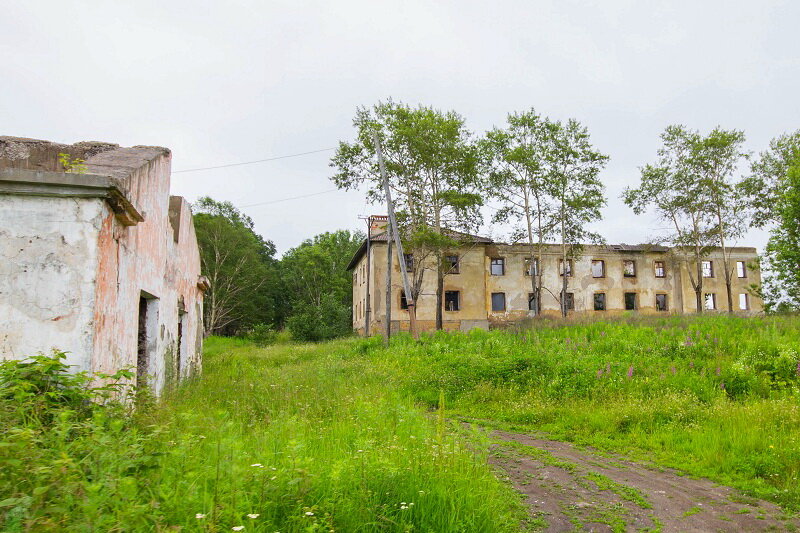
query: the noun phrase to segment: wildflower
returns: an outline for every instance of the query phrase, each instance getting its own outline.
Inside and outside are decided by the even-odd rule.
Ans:
[[[672,366],[671,368],[671,372],[674,376],[677,372],[676,367],[674,366]]]
[[[800,376],[800,359],[797,364],[797,366],[796,373],[799,378]]]
[[[206,514],[200,513],[196,513],[195,518],[199,520],[202,519],[204,519],[206,516]]]
[[[718,365],[716,368],[716,374],[718,377],[721,373],[721,369]]]
[[[628,370],[627,375],[628,378],[630,378],[634,375],[633,374],[634,369],[632,365],[631,365]]]
[[[723,390],[725,389],[725,385],[723,381],[721,384],[720,382],[720,389],[724,389]]]
[[[309,516],[314,516],[314,513],[310,511],[306,511],[305,514],[305,515],[311,517]]]
[[[206,439],[206,436],[202,435],[199,435],[198,438],[201,439]]]
[[[689,364],[690,368],[694,368],[694,362],[692,361],[691,360]]]
[[[263,465],[259,463],[255,463],[250,465],[251,467],[262,468],[263,468]]]
[[[247,514],[247,517],[251,519],[255,519],[259,517],[261,515],[257,513],[249,513],[251,514]]]
[[[600,334],[601,336],[605,336],[606,335],[605,331],[601,331]]]
[[[233,526],[231,529],[234,531],[240,531],[244,530],[244,526]]]
[[[597,373],[597,377],[599,378],[603,376],[603,369],[601,368],[602,369],[598,369]]]
[[[606,373],[609,374],[611,373],[611,367],[610,363],[607,363],[606,368]]]

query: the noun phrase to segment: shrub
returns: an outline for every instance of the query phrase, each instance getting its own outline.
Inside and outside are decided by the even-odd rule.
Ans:
[[[296,340],[316,342],[327,340],[352,334],[352,326],[350,308],[337,301],[333,295],[324,295],[319,306],[303,302],[295,305],[292,316],[288,319],[287,326]]]

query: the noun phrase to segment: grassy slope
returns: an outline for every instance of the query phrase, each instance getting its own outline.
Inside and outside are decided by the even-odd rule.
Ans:
[[[181,526],[188,530],[226,530],[243,524],[249,531],[329,531],[518,531],[522,516],[517,497],[491,474],[485,462],[487,440],[474,434],[469,445],[442,424],[434,412],[444,395],[448,413],[514,426],[654,460],[745,489],[796,510],[800,505],[800,422],[798,382],[800,320],[787,318],[753,319],[705,317],[547,327],[520,334],[475,332],[467,335],[435,335],[416,342],[401,336],[386,350],[378,339],[350,339],[318,345],[280,345],[265,349],[234,339],[208,339],[204,375],[129,422],[99,414],[86,422],[62,412],[51,426],[21,425],[11,403],[0,404],[0,524],[6,530],[147,530]]]

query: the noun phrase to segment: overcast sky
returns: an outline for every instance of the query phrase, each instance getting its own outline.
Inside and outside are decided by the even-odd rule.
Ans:
[[[762,151],[773,136],[800,128],[800,1],[645,2],[436,1],[232,2],[16,2],[0,0],[0,133],[70,143],[83,140],[165,146],[173,151],[173,170],[222,165],[329,148],[353,137],[352,120],[356,107],[387,98],[459,111],[476,134],[503,123],[507,113],[532,107],[554,119],[576,118],[589,128],[595,146],[612,157],[602,176],[610,202],[596,228],[609,242],[644,243],[658,233],[658,224],[650,217],[633,215],[618,198],[624,187],[639,183],[638,167],[654,159],[663,127],[676,122],[705,131],[717,125],[745,130],[748,150]],[[233,168],[173,174],[172,191],[193,200],[205,195],[235,203],[254,219],[257,229],[283,252],[315,234],[339,228],[362,228],[358,215],[385,213],[384,206],[367,206],[361,192],[331,192],[330,151]],[[739,243],[764,247],[765,233],[754,231]],[[484,233],[502,239],[504,229],[485,227]],[[324,192],[298,200],[278,200]]]

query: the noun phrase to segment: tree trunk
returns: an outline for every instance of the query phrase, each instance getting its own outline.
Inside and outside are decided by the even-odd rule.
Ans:
[[[435,324],[436,330],[443,330],[443,292],[444,278],[442,256],[441,252],[437,252],[436,257],[438,265],[437,266],[437,275],[436,298],[436,305]]]

